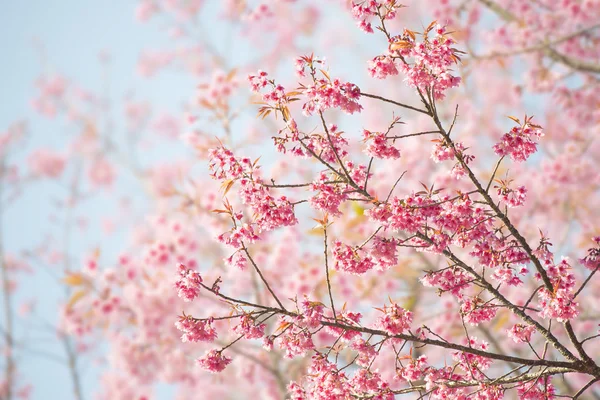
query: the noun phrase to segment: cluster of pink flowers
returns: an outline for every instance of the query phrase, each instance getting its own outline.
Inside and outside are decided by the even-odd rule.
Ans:
[[[397,10],[403,6],[396,0],[364,0],[352,2],[352,14],[361,30],[368,33],[373,33],[373,29],[371,21],[373,18],[381,16],[382,19],[389,20],[395,18]]]
[[[277,198],[273,197],[270,193],[270,189],[262,184],[262,182],[258,177],[253,180],[245,179],[240,180],[241,187],[239,193],[243,203],[249,206],[256,217],[254,222],[260,232],[267,232],[283,226],[289,226],[294,225],[298,222],[294,212],[294,206],[284,195]]]
[[[259,70],[256,75],[250,74],[249,74],[247,78],[250,84],[253,91],[255,92],[259,92],[266,87],[269,83],[269,81],[267,77],[268,73],[264,71]]]
[[[446,366],[438,369],[431,367],[427,370],[425,377],[426,387],[428,390],[432,390],[431,395],[432,399],[438,400],[451,399],[460,399],[466,397],[464,388],[455,386],[451,387],[445,384],[446,382],[458,381],[465,377],[455,372],[456,368],[450,366]]]
[[[385,306],[381,311],[385,314],[377,319],[376,325],[391,335],[396,335],[401,334],[408,330],[412,322],[413,316],[412,312],[406,310],[395,303],[393,303],[389,306]]]
[[[395,396],[389,386],[389,384],[382,379],[380,373],[376,371],[372,371],[368,369],[359,369],[349,382],[349,386],[355,391],[361,392],[361,397],[368,398],[374,398],[384,400],[394,400]]]
[[[293,381],[288,388],[290,392],[295,394],[294,400],[306,400],[310,399],[319,400],[338,399],[349,398],[351,393],[347,383],[347,379],[344,372],[339,372],[334,364],[328,361],[322,354],[317,354],[312,357],[312,361],[309,367],[302,386]]]
[[[344,244],[339,241],[335,241],[333,251],[333,255],[335,263],[334,265],[335,269],[359,275],[371,270],[376,265],[373,259],[364,250]]]
[[[375,57],[371,60],[368,61],[368,71],[371,77],[379,79],[384,79],[389,76],[393,76],[398,75],[399,71],[393,57],[389,55],[381,55]]]
[[[312,358],[312,362],[304,378],[303,386],[295,382],[289,383],[288,390],[292,395],[291,399],[296,400],[318,400],[347,399],[355,396],[383,400],[394,400],[394,395],[389,386],[381,377],[379,373],[364,369],[359,369],[350,380],[344,372],[339,370],[334,363],[328,361],[324,355],[317,354]]]
[[[313,134],[308,137],[306,141],[306,146],[309,151],[319,156],[323,160],[329,163],[337,163],[337,157],[344,158],[348,155],[347,146],[348,148],[348,140],[343,136],[343,132],[338,130],[337,126],[332,124],[328,128],[327,133],[317,134]]]
[[[348,197],[346,193],[345,185],[327,183],[335,180],[329,174],[322,172],[310,186],[310,190],[318,192],[316,195],[310,198],[309,203],[312,208],[322,211],[330,215],[335,216],[341,215],[340,206]]]
[[[366,213],[371,220],[381,223],[384,227],[392,229],[394,231],[405,231],[409,233],[414,233],[420,228],[426,217],[435,207],[427,207],[419,208],[411,207],[412,205],[419,206],[434,203],[420,196],[408,196],[404,199],[394,197],[386,203],[382,203],[373,208],[369,209]]]
[[[517,390],[518,395],[520,400],[550,400],[555,398],[555,389],[551,382],[551,375],[546,377],[541,377],[533,381],[519,383]]]
[[[199,294],[201,288],[200,285],[202,282],[202,278],[198,272],[187,268],[184,264],[179,264],[178,267],[179,273],[177,281],[175,283],[175,287],[178,292],[178,296],[187,302],[193,301]]]
[[[518,119],[514,119],[520,126],[513,127],[510,132],[504,134],[499,142],[493,147],[496,154],[500,156],[510,156],[511,160],[521,162],[526,160],[537,151],[537,143],[544,134],[543,133],[541,126],[531,123],[532,117],[526,117],[523,124]]]
[[[343,309],[339,312],[338,310],[337,319],[338,322],[348,326],[359,326],[362,318],[362,314],[353,312]],[[360,332],[350,329],[345,329],[333,326],[327,326],[327,330],[332,336],[339,337],[347,341],[350,341],[356,338],[361,336]]]
[[[503,238],[499,238],[492,234],[488,234],[483,238],[485,239],[474,244],[473,249],[469,254],[477,258],[482,265],[492,268],[503,266],[520,265],[529,261],[527,254],[518,244],[515,240]]]
[[[350,344],[350,348],[354,350],[359,354],[356,360],[356,364],[363,367],[367,367],[370,366],[375,357],[378,355],[378,352],[373,345],[370,344],[361,338],[358,338]]]
[[[396,239],[392,238],[388,239],[377,236],[373,238],[373,242],[369,251],[370,256],[371,256],[381,270],[385,270],[398,264],[397,247]]]
[[[432,151],[431,158],[437,163],[447,160],[452,160],[456,158],[458,154],[467,165],[475,159],[474,156],[465,152],[466,148],[461,142],[455,142],[453,146],[449,145],[445,140],[435,139],[436,144]],[[462,177],[467,174],[465,168],[461,162],[457,160],[450,172],[451,176],[457,179],[463,178]]]
[[[213,321],[212,318],[201,320],[196,319],[190,316],[179,316],[179,320],[175,324],[176,328],[183,333],[181,337],[182,342],[198,342],[202,341],[211,342],[217,338],[217,333],[212,325]]]
[[[496,316],[497,308],[494,304],[489,303],[478,297],[472,297],[464,296],[461,300],[460,310],[466,322],[474,326],[476,326],[483,322],[490,321]]]
[[[379,132],[373,132],[366,130],[363,131],[364,140],[369,143],[365,151],[368,155],[376,158],[385,159],[396,159],[400,158],[400,151],[394,146],[389,144],[388,141],[391,140],[387,138],[385,133]]]
[[[441,196],[424,192],[419,192],[401,199],[395,196],[385,203],[380,203],[366,212],[370,219],[393,231],[402,231],[412,234],[419,232],[428,236],[429,240],[425,240],[421,238],[413,238],[410,243],[427,251],[442,253],[451,244],[464,247],[473,242],[481,240],[491,235],[490,222],[483,209],[475,203],[466,195],[462,195],[452,201],[447,195]]]
[[[579,303],[574,300],[573,290],[576,283],[574,275],[567,259],[563,259],[560,263],[554,265],[550,259],[547,258],[545,267],[548,278],[551,280],[553,287],[551,291],[546,288],[539,289],[538,294],[541,310],[540,315],[545,318],[555,319],[559,322],[564,322],[579,316]]]
[[[518,275],[526,275],[528,271],[527,267],[521,265],[517,265],[517,269],[512,266],[503,266],[495,269],[494,273],[492,274],[492,278],[500,282],[506,283],[511,286],[520,286],[523,282]]]
[[[258,324],[256,322],[250,315],[246,314],[240,318],[239,324],[234,327],[233,331],[239,335],[243,336],[247,339],[258,339],[263,337],[266,326],[264,323]]]
[[[279,344],[280,348],[285,350],[285,356],[290,359],[299,356],[304,356],[309,351],[316,348],[312,339],[312,334],[305,328],[300,328],[295,324],[283,321],[282,325],[287,326],[286,330],[279,340]]]
[[[448,160],[452,160],[455,158],[456,152],[462,153],[465,149],[464,145],[460,142],[455,142],[453,146],[449,145],[447,141],[439,139],[435,139],[434,142],[436,143],[432,150],[431,157],[433,161],[437,163]]]
[[[202,368],[212,373],[217,373],[222,371],[232,362],[231,358],[223,355],[222,351],[218,351],[213,349],[209,351],[202,357],[197,360],[197,364]]]
[[[427,287],[435,287],[444,292],[448,292],[456,296],[460,296],[462,291],[469,287],[471,282],[473,281],[473,277],[471,276],[461,268],[446,268],[439,271],[432,271],[423,276],[420,280],[423,285]]]
[[[251,162],[249,158],[244,158],[238,161],[231,150],[224,147],[225,146],[220,146],[209,151],[209,160],[210,158],[209,168],[211,172],[211,176],[215,179],[220,180],[233,180],[241,177],[244,171],[244,169],[251,168]]]
[[[600,236],[596,236],[591,239],[596,243],[596,247],[588,249],[587,254],[584,258],[580,259],[580,263],[590,270],[595,271],[600,267]]]
[[[429,366],[427,360],[427,356],[423,355],[415,359],[411,358],[408,364],[398,368],[397,373],[398,377],[407,381],[416,381],[422,379],[427,371],[429,370]]]
[[[242,248],[244,242],[251,244],[260,239],[256,232],[253,225],[248,224],[244,223],[237,227],[233,228],[229,231],[221,234],[217,237],[217,240],[222,243],[236,249]],[[241,214],[236,214],[236,218],[242,218]]]
[[[477,379],[484,379],[485,377],[484,371],[490,368],[492,361],[491,359],[475,354],[463,352],[454,352],[453,357],[459,364],[461,368],[471,376],[475,377]],[[477,338],[471,337],[469,340],[469,347],[476,349],[485,351],[490,347],[485,341],[477,342]]]
[[[505,184],[501,184],[500,186],[496,186],[498,195],[509,207],[516,207],[520,206],[524,204],[526,198],[527,190],[524,186],[520,186],[515,189],[510,188]]]
[[[341,110],[348,114],[362,111],[362,107],[358,101],[361,96],[361,92],[358,86],[350,82],[343,82],[338,79],[321,78],[315,80],[314,84],[302,88],[304,94],[307,96],[308,100],[303,106],[303,113],[308,116],[320,112],[330,108],[336,108]]]
[[[507,330],[508,335],[515,343],[519,343],[530,342],[532,333],[535,331],[535,327],[531,325],[515,324],[512,328]]]
[[[248,158],[244,157],[239,159],[234,156],[232,151],[221,146],[210,151],[210,161],[209,168],[213,178],[224,181],[224,185],[227,191],[235,181],[239,181],[241,186],[239,193],[243,204],[249,206],[255,217],[253,223],[258,232],[254,235],[254,226],[240,228],[250,233],[238,232],[243,237],[252,241],[256,240],[261,232],[269,231],[282,226],[291,226],[297,223],[292,203],[284,196],[275,199],[270,193],[270,188],[264,185],[258,174],[259,166]],[[233,235],[229,238],[231,246],[238,248],[241,243],[230,240]]]
[[[408,84],[422,91],[432,91],[435,99],[444,99],[445,91],[460,84],[461,78],[452,74],[451,66],[457,63],[460,59],[458,50],[452,47],[456,42],[448,36],[445,27],[431,24],[423,34],[423,40],[420,44],[416,42],[416,33],[406,29],[403,34],[390,39],[389,54],[392,58],[399,58],[403,61],[400,65],[400,69],[405,73]],[[371,74],[378,77],[385,77],[390,74],[394,74],[395,69],[390,66],[389,61],[381,64],[383,68],[372,71]],[[371,68],[376,64],[378,60],[372,60]],[[433,37],[428,37],[433,30]]]
[[[298,318],[296,322],[298,325],[305,326],[309,328],[316,328],[320,326],[324,311],[324,307],[323,303],[310,301],[306,296],[301,303],[301,312],[302,310],[301,318]]]

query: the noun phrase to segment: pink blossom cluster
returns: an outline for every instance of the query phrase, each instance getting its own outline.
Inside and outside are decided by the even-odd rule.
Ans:
[[[310,186],[310,190],[317,192],[317,194],[309,199],[309,203],[313,209],[322,211],[333,216],[340,216],[342,212],[338,209],[344,201],[348,198],[345,187],[345,185],[327,183],[334,181],[337,175],[332,176],[325,172],[321,172],[315,181]]]
[[[250,207],[255,216],[254,224],[256,225],[259,232],[265,232],[273,230],[283,226],[291,226],[297,224],[297,219],[294,213],[294,206],[286,196],[275,197],[270,194],[270,189],[263,184],[259,177],[254,179],[240,179],[241,186],[239,193],[243,203]]]
[[[373,268],[376,264],[370,255],[364,250],[344,244],[340,241],[334,241],[333,256],[335,263],[334,265],[335,269],[358,275],[363,274]]]
[[[281,325],[286,327],[284,333],[278,342],[281,349],[285,351],[285,357],[290,359],[296,357],[305,355],[309,351],[315,349],[315,345],[313,341],[311,332],[306,328],[299,327],[295,324],[283,321]]]
[[[339,130],[336,125],[332,124],[327,128],[327,132],[321,134],[315,133],[311,135],[305,140],[306,148],[309,152],[309,153],[318,155],[321,159],[329,163],[336,163],[338,158],[343,159],[348,155],[348,140],[343,136],[343,132]]]
[[[544,134],[541,127],[532,123],[530,118],[525,117],[525,121],[522,125],[518,119],[514,120],[521,125],[519,126],[513,127],[510,132],[503,135],[500,141],[493,147],[496,154],[500,156],[510,156],[511,160],[521,162],[527,160],[531,155],[537,151],[537,143]]]
[[[466,148],[461,142],[455,142],[451,145],[445,140],[435,139],[436,144],[432,151],[431,158],[437,163],[447,160],[452,160],[460,158],[467,164],[473,161],[476,158],[474,156],[465,152]],[[466,175],[467,172],[464,166],[460,161],[456,161],[449,174],[454,178],[459,179]]]
[[[397,247],[397,243],[396,239],[392,238],[389,239],[378,236],[373,238],[373,242],[370,248],[369,253],[377,265],[379,270],[386,270],[397,265],[398,264]]]
[[[410,86],[424,92],[431,91],[436,99],[443,99],[447,90],[460,84],[461,78],[453,75],[451,67],[459,61],[459,51],[452,47],[456,42],[450,38],[444,26],[431,24],[423,34],[423,42],[416,43],[416,33],[406,29],[402,35],[391,38],[388,54],[392,59],[400,59],[400,68],[406,76],[406,80]],[[389,59],[383,59],[387,62],[378,63],[382,56],[378,56],[370,64],[370,74],[381,79],[394,74],[397,68],[391,67]],[[432,30],[434,34],[430,37]],[[379,64],[380,68],[376,68]]]
[[[209,160],[210,158],[209,168],[211,172],[211,176],[215,179],[220,180],[227,180],[225,179],[233,180],[242,177],[245,168],[246,169],[251,168],[251,163],[250,159],[246,158],[239,160],[236,158],[231,150],[224,147],[225,146],[220,146],[209,151]]]
[[[217,373],[222,371],[232,362],[231,358],[223,355],[221,351],[219,351],[212,349],[214,350],[207,351],[205,355],[197,360],[197,364],[202,368],[212,373]]]
[[[455,142],[451,146],[446,140],[436,139],[434,141],[436,144],[432,150],[431,158],[437,163],[448,160],[454,160],[456,153],[463,153],[465,149],[464,145],[460,142]]]
[[[536,379],[532,381],[519,383],[517,389],[517,393],[520,400],[550,400],[555,398],[555,389],[553,384],[551,382],[552,378],[549,376]]]
[[[544,260],[546,273],[552,284],[552,291],[545,287],[538,291],[539,302],[541,310],[540,315],[545,318],[555,319],[559,322],[564,322],[579,316],[579,303],[575,301],[573,292],[576,282],[572,269],[566,258],[563,258],[560,263],[554,265],[550,259]]]
[[[368,71],[371,77],[379,79],[385,79],[389,76],[394,76],[399,74],[398,67],[394,59],[391,55],[381,55],[373,58],[373,59],[368,61]]]
[[[234,156],[232,151],[221,146],[210,151],[210,161],[209,168],[213,178],[223,181],[227,191],[237,180],[240,184],[239,194],[243,204],[247,205],[252,211],[254,215],[253,225],[243,226],[229,236],[225,241],[233,247],[237,248],[241,247],[241,239],[257,240],[260,233],[272,230],[282,226],[291,226],[297,223],[292,203],[284,196],[275,199],[270,193],[270,188],[263,183],[258,174],[259,166],[248,158],[244,157],[239,159]],[[242,214],[236,214],[236,219],[242,219],[237,216]]]
[[[373,345],[370,344],[363,339],[359,337],[350,344],[350,348],[354,350],[358,353],[356,364],[363,367],[367,367],[371,365],[371,364],[378,354],[378,352]]]
[[[391,335],[397,335],[402,334],[409,329],[412,322],[413,316],[412,312],[405,310],[396,303],[392,303],[390,306],[386,306],[381,310],[384,315],[379,317],[376,322],[376,325]]]
[[[347,326],[360,326],[360,322],[363,317],[361,313],[357,312],[352,312],[346,309],[342,309],[341,311],[338,311],[336,320],[340,323],[342,323]],[[340,327],[332,326],[327,326],[326,330],[333,336],[337,338],[338,337],[348,342],[352,340],[361,336],[360,332],[350,329],[345,329]]]
[[[516,343],[522,343],[529,342],[534,331],[535,331],[535,327],[531,325],[516,324],[511,328],[507,330],[508,336]]]
[[[400,151],[395,147],[389,143],[389,139],[387,138],[385,133],[379,132],[373,132],[366,130],[363,131],[364,140],[369,143],[365,151],[369,156],[382,159],[396,159],[400,158]]]
[[[445,268],[439,271],[432,271],[425,274],[420,280],[423,285],[429,287],[436,287],[443,292],[448,292],[456,296],[461,295],[461,292],[469,287],[473,279],[467,272],[460,268]]]
[[[233,248],[238,249],[242,248],[244,242],[251,244],[260,239],[256,232],[253,225],[247,224],[245,223],[231,229],[230,231],[223,233],[217,237],[218,241]],[[236,218],[242,218],[241,214],[236,214]]]
[[[353,16],[357,21],[359,28],[365,32],[373,34],[372,19],[381,17],[384,20],[390,20],[395,18],[397,10],[403,6],[396,0],[364,0],[360,1],[352,1],[352,12]]]
[[[414,360],[411,356],[410,362],[406,365],[402,365],[402,367],[398,368],[397,373],[398,377],[407,381],[416,381],[422,379],[430,368],[427,360],[427,356],[423,355]]]
[[[596,243],[596,247],[587,250],[587,255],[583,258],[579,260],[581,264],[592,271],[596,271],[600,266],[600,236],[596,236],[591,239]]]
[[[516,207],[520,206],[524,204],[526,198],[527,190],[524,185],[519,187],[515,189],[502,185],[497,187],[498,189],[497,193],[506,204],[510,207]]]
[[[412,239],[412,244],[432,252],[441,253],[452,243],[462,247],[491,235],[490,222],[483,209],[465,195],[461,195],[452,202],[448,196],[429,195],[423,192],[407,196],[403,200],[395,196],[385,203],[380,203],[366,212],[370,219],[393,231],[403,231],[414,235],[419,232],[424,235],[428,235],[429,240],[418,238]]]
[[[198,297],[201,288],[202,278],[198,272],[188,268],[182,264],[178,264],[179,273],[178,278],[174,285],[177,290],[178,296],[187,302],[193,301],[194,299]]]
[[[475,379],[485,379],[485,373],[483,372],[490,368],[492,360],[483,356],[475,354],[463,352],[453,352],[453,357],[459,364],[462,370],[468,373],[468,375],[475,377]],[[475,337],[468,338],[469,343],[469,347],[476,349],[485,351],[489,348],[489,344],[484,341],[478,343]]]
[[[470,324],[476,326],[484,322],[492,320],[496,316],[497,310],[497,306],[478,297],[472,297],[464,296],[461,300],[461,304],[460,309],[465,321]]]
[[[242,336],[247,339],[258,339],[263,337],[266,326],[266,324],[262,323],[257,323],[254,318],[247,314],[244,314],[240,319],[239,323],[233,329],[234,332]]]
[[[363,108],[358,101],[361,96],[361,92],[358,86],[350,82],[343,82],[338,79],[331,79],[327,77],[326,78],[316,79],[312,85],[302,88],[304,94],[308,100],[303,106],[303,112],[307,116],[324,111],[331,108],[336,108],[341,110],[348,114],[352,114],[356,112],[360,112]]]
[[[255,92],[259,92],[263,89],[269,84],[269,80],[267,79],[268,73],[264,71],[259,70],[255,75],[253,74],[249,74],[247,78],[251,86],[251,89]]]
[[[310,301],[306,296],[301,303],[301,317],[296,318],[296,323],[301,326],[304,326],[310,328],[316,328],[320,326],[323,318],[324,310],[324,305],[320,302]]]
[[[345,399],[357,394],[369,398],[374,398],[384,400],[391,400],[395,397],[388,384],[383,380],[378,372],[373,372],[366,369],[361,369],[356,372],[352,378],[349,378],[344,371],[340,371],[334,363],[329,362],[325,356],[321,354],[316,354],[312,359],[311,363],[301,385],[296,382],[292,382],[288,387],[289,392],[292,393],[292,399],[299,400],[307,400],[311,399],[318,400]]]
[[[217,338],[217,333],[213,326],[213,320],[210,318],[203,320],[199,320],[189,316],[179,316],[179,320],[174,325],[183,333],[181,337],[182,342],[198,342],[202,341],[211,342]]]

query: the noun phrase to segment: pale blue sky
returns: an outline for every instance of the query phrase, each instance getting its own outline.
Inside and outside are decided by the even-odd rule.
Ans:
[[[102,50],[108,50],[112,57],[110,78],[112,98],[119,100],[130,88],[135,88],[139,98],[144,98],[159,106],[174,110],[185,95],[188,82],[172,74],[152,82],[151,88],[146,86],[147,81],[135,74],[137,58],[141,49],[161,47],[169,39],[153,25],[142,25],[134,20],[135,0],[85,1],[76,0],[26,1],[4,1],[0,4],[0,47],[2,54],[0,65],[0,132],[15,120],[26,119],[32,137],[17,157],[27,154],[30,148],[48,146],[60,149],[68,123],[63,120],[50,120],[38,116],[29,105],[35,91],[35,80],[44,70],[57,71],[92,91],[99,91],[102,87],[98,55]],[[50,199],[63,198],[66,192],[54,183],[49,182],[36,185],[25,191],[20,201],[6,210],[2,225],[4,241],[3,246],[7,253],[15,253],[43,240],[45,234],[57,235],[61,232],[47,220],[52,209],[48,204]],[[35,356],[33,352],[42,351],[62,357],[64,353],[53,337],[37,328],[28,332],[22,321],[16,323],[16,339],[24,339],[29,350],[18,353],[18,367],[23,381],[34,384],[33,399],[72,399],[71,385],[66,368],[44,356]],[[16,298],[17,302],[33,297],[38,297],[38,313],[49,321],[55,321],[57,300],[62,297],[62,290],[46,272],[38,272],[33,278],[25,277]],[[87,360],[83,366],[83,382],[86,399],[90,399],[97,384],[96,367]],[[97,243],[102,236],[91,229],[84,235],[76,235],[71,242],[71,249]],[[92,216],[92,224],[98,207],[103,206],[102,215],[111,204],[101,198],[85,206]],[[122,235],[117,234],[107,243],[102,243],[105,253],[117,252]],[[47,64],[43,65],[36,43],[44,44]]]

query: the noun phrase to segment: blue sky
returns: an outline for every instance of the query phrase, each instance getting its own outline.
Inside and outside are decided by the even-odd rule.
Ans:
[[[33,0],[29,1],[4,1],[0,15],[0,46],[3,56],[0,65],[0,131],[4,131],[13,121],[25,119],[29,124],[30,139],[16,157],[20,159],[32,148],[50,146],[60,150],[68,124],[65,120],[48,120],[37,115],[29,104],[35,93],[35,79],[44,72],[56,71],[92,91],[99,91],[102,87],[102,73],[98,60],[99,53],[106,50],[111,54],[110,90],[112,99],[118,100],[132,87],[144,98],[159,106],[178,105],[186,90],[187,82],[169,75],[147,87],[146,81],[136,74],[136,62],[141,49],[161,46],[168,38],[155,27],[137,23],[134,18],[135,0],[103,1],[87,1],[71,0],[49,1]],[[38,301],[36,321],[17,320],[15,337],[24,339],[27,349],[16,354],[22,381],[34,384],[33,399],[72,399],[71,384],[65,367],[51,360],[52,356],[40,355],[40,351],[63,357],[62,349],[51,333],[40,329],[43,320],[55,321],[57,301],[63,297],[63,291],[47,273],[40,271],[33,277],[25,277],[16,298],[17,302],[43,294]],[[26,190],[18,202],[5,210],[2,227],[4,240],[3,247],[7,253],[14,253],[42,242],[47,234],[54,236],[61,233],[47,218],[52,209],[48,201],[57,198],[64,198],[65,190],[51,182],[36,185]],[[82,364],[84,391],[89,399],[96,384],[97,367],[89,359]],[[91,230],[86,234],[74,237],[70,242],[71,249],[97,242],[102,237]],[[85,205],[85,209],[93,218],[104,204],[101,200]],[[103,250],[117,250],[120,237],[118,233]],[[58,275],[62,272],[58,269],[54,271]]]

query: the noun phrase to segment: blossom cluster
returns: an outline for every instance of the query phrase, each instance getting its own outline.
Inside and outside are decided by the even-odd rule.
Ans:
[[[537,143],[543,135],[542,127],[531,122],[532,118],[526,116],[522,124],[518,119],[514,119],[519,125],[511,129],[510,132],[504,134],[499,142],[493,147],[496,154],[500,156],[509,156],[514,161],[522,162],[526,160],[537,151]]]
[[[383,21],[395,18],[397,11],[402,5],[396,0],[364,0],[360,1],[356,1],[352,2],[352,16],[355,18],[360,29],[367,33],[373,33],[372,21],[375,17],[379,18]]]
[[[454,75],[451,67],[460,61],[460,51],[452,46],[456,43],[449,35],[444,26],[433,23],[424,31],[422,42],[416,42],[417,33],[407,29],[400,35],[391,38],[387,54],[380,55],[370,60],[368,69],[371,76],[382,80],[390,76],[397,75],[399,71],[403,72],[409,85],[422,92],[427,92],[431,91],[435,99],[443,99],[447,90],[460,84],[461,78]]]

